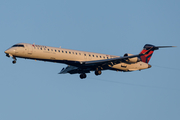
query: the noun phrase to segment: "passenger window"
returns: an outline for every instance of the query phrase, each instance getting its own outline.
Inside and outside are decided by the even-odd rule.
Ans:
[[[105,56],[102,57],[105,59]]]
[[[48,50],[49,52],[49,49]]]
[[[53,49],[50,50],[53,51]]]
[[[40,48],[41,50],[43,49],[41,48]]]
[[[90,57],[91,57],[90,53],[89,56]]]
[[[101,59],[101,56],[100,57]]]
[[[55,51],[56,53],[56,50]]]
[[[98,58],[98,55],[95,56]]]
[[[86,54],[83,55],[86,56]]]
[[[57,51],[60,52],[60,50]]]
[[[95,56],[93,55],[92,55],[93,57]]]
[[[46,50],[45,47],[44,50]]]
[[[71,53],[74,54],[74,52]]]
[[[77,53],[76,54],[77,56]]]
[[[81,53],[78,54],[81,55]]]
[[[66,51],[65,51],[66,53],[68,52]]]
[[[71,52],[68,53],[71,54]]]
[[[64,51],[61,52],[64,53]]]

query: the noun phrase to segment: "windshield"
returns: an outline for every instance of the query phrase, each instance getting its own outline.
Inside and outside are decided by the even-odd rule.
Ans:
[[[24,47],[24,45],[18,44],[14,45],[11,47]]]

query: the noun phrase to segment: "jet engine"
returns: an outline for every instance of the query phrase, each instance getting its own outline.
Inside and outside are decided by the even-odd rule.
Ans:
[[[140,61],[141,60],[137,57],[132,57],[134,58],[128,58],[127,57],[126,62],[131,63],[135,63]],[[133,54],[126,53],[125,55],[124,53],[124,57],[128,56],[132,56]]]

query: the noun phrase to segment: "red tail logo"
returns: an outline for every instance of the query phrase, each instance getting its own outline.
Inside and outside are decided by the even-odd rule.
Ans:
[[[143,50],[140,52],[140,54],[143,54],[146,53],[145,55],[140,56],[140,58],[142,62],[148,63],[149,62],[154,51],[154,49],[152,49],[154,46],[153,45],[147,44],[144,47]],[[150,50],[151,49],[151,50]],[[147,52],[147,53],[146,53]]]

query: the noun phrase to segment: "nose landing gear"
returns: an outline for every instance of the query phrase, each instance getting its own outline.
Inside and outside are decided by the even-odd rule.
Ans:
[[[8,57],[10,57],[10,55],[8,54],[5,55]]]
[[[12,63],[15,64],[17,60],[16,57],[13,56],[13,55],[6,53],[7,58],[8,57],[12,57],[13,59]]]
[[[16,62],[16,60],[13,60],[12,63],[15,64]]]
[[[12,63],[15,64],[17,60],[16,57],[13,57],[14,61],[13,59]]]

